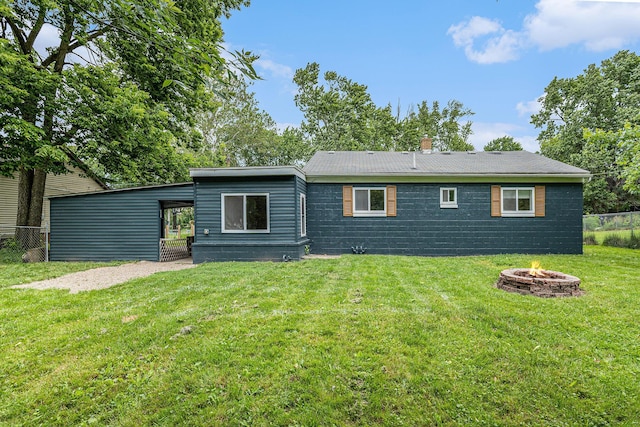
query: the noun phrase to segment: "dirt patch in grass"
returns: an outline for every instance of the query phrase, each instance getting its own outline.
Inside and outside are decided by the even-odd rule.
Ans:
[[[23,288],[43,290],[48,289],[67,289],[72,293],[76,293],[84,291],[103,289],[137,278],[149,276],[158,272],[180,270],[195,267],[190,259],[170,262],[154,262],[144,261],[114,266],[102,267],[68,274],[57,278],[17,285],[10,288]]]

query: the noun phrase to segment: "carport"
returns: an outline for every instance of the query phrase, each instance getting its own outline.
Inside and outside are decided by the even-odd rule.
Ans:
[[[166,243],[163,257],[162,242],[172,236],[167,236],[166,215],[167,210],[187,208],[194,205],[193,183],[187,183],[151,186],[51,197],[51,244],[50,259],[56,261],[68,261],[73,260],[86,261],[135,260],[161,261],[177,259],[188,255],[188,238],[172,239],[180,242]]]

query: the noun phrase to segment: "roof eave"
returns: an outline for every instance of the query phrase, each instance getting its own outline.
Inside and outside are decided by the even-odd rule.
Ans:
[[[583,173],[569,174],[494,174],[490,175],[486,174],[416,174],[412,175],[404,174],[369,174],[347,175],[315,175],[307,173],[307,183],[387,183],[391,182],[402,183],[525,183],[529,182],[546,183],[585,183],[592,175]]]
[[[262,167],[244,167],[222,168],[198,168],[190,169],[190,174],[191,178],[226,178],[249,177],[264,177],[287,176],[296,176],[303,180],[306,180],[305,174],[297,166],[266,166]]]

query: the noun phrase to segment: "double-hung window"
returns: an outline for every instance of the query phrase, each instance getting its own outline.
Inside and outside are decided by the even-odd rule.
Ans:
[[[503,187],[501,196],[502,204],[502,216],[535,216],[535,206],[534,202],[535,198],[535,191],[533,187],[515,188]]]
[[[269,198],[268,194],[222,194],[222,232],[227,233],[269,233]]]
[[[457,188],[440,188],[440,208],[458,208],[457,201]]]
[[[353,197],[354,203],[353,216],[386,216],[386,188],[382,187],[365,188],[359,187],[353,187]]]

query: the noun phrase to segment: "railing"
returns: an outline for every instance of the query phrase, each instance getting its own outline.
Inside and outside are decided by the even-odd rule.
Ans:
[[[28,227],[20,226],[0,225],[0,262],[49,262],[49,232],[48,225],[41,227]]]

